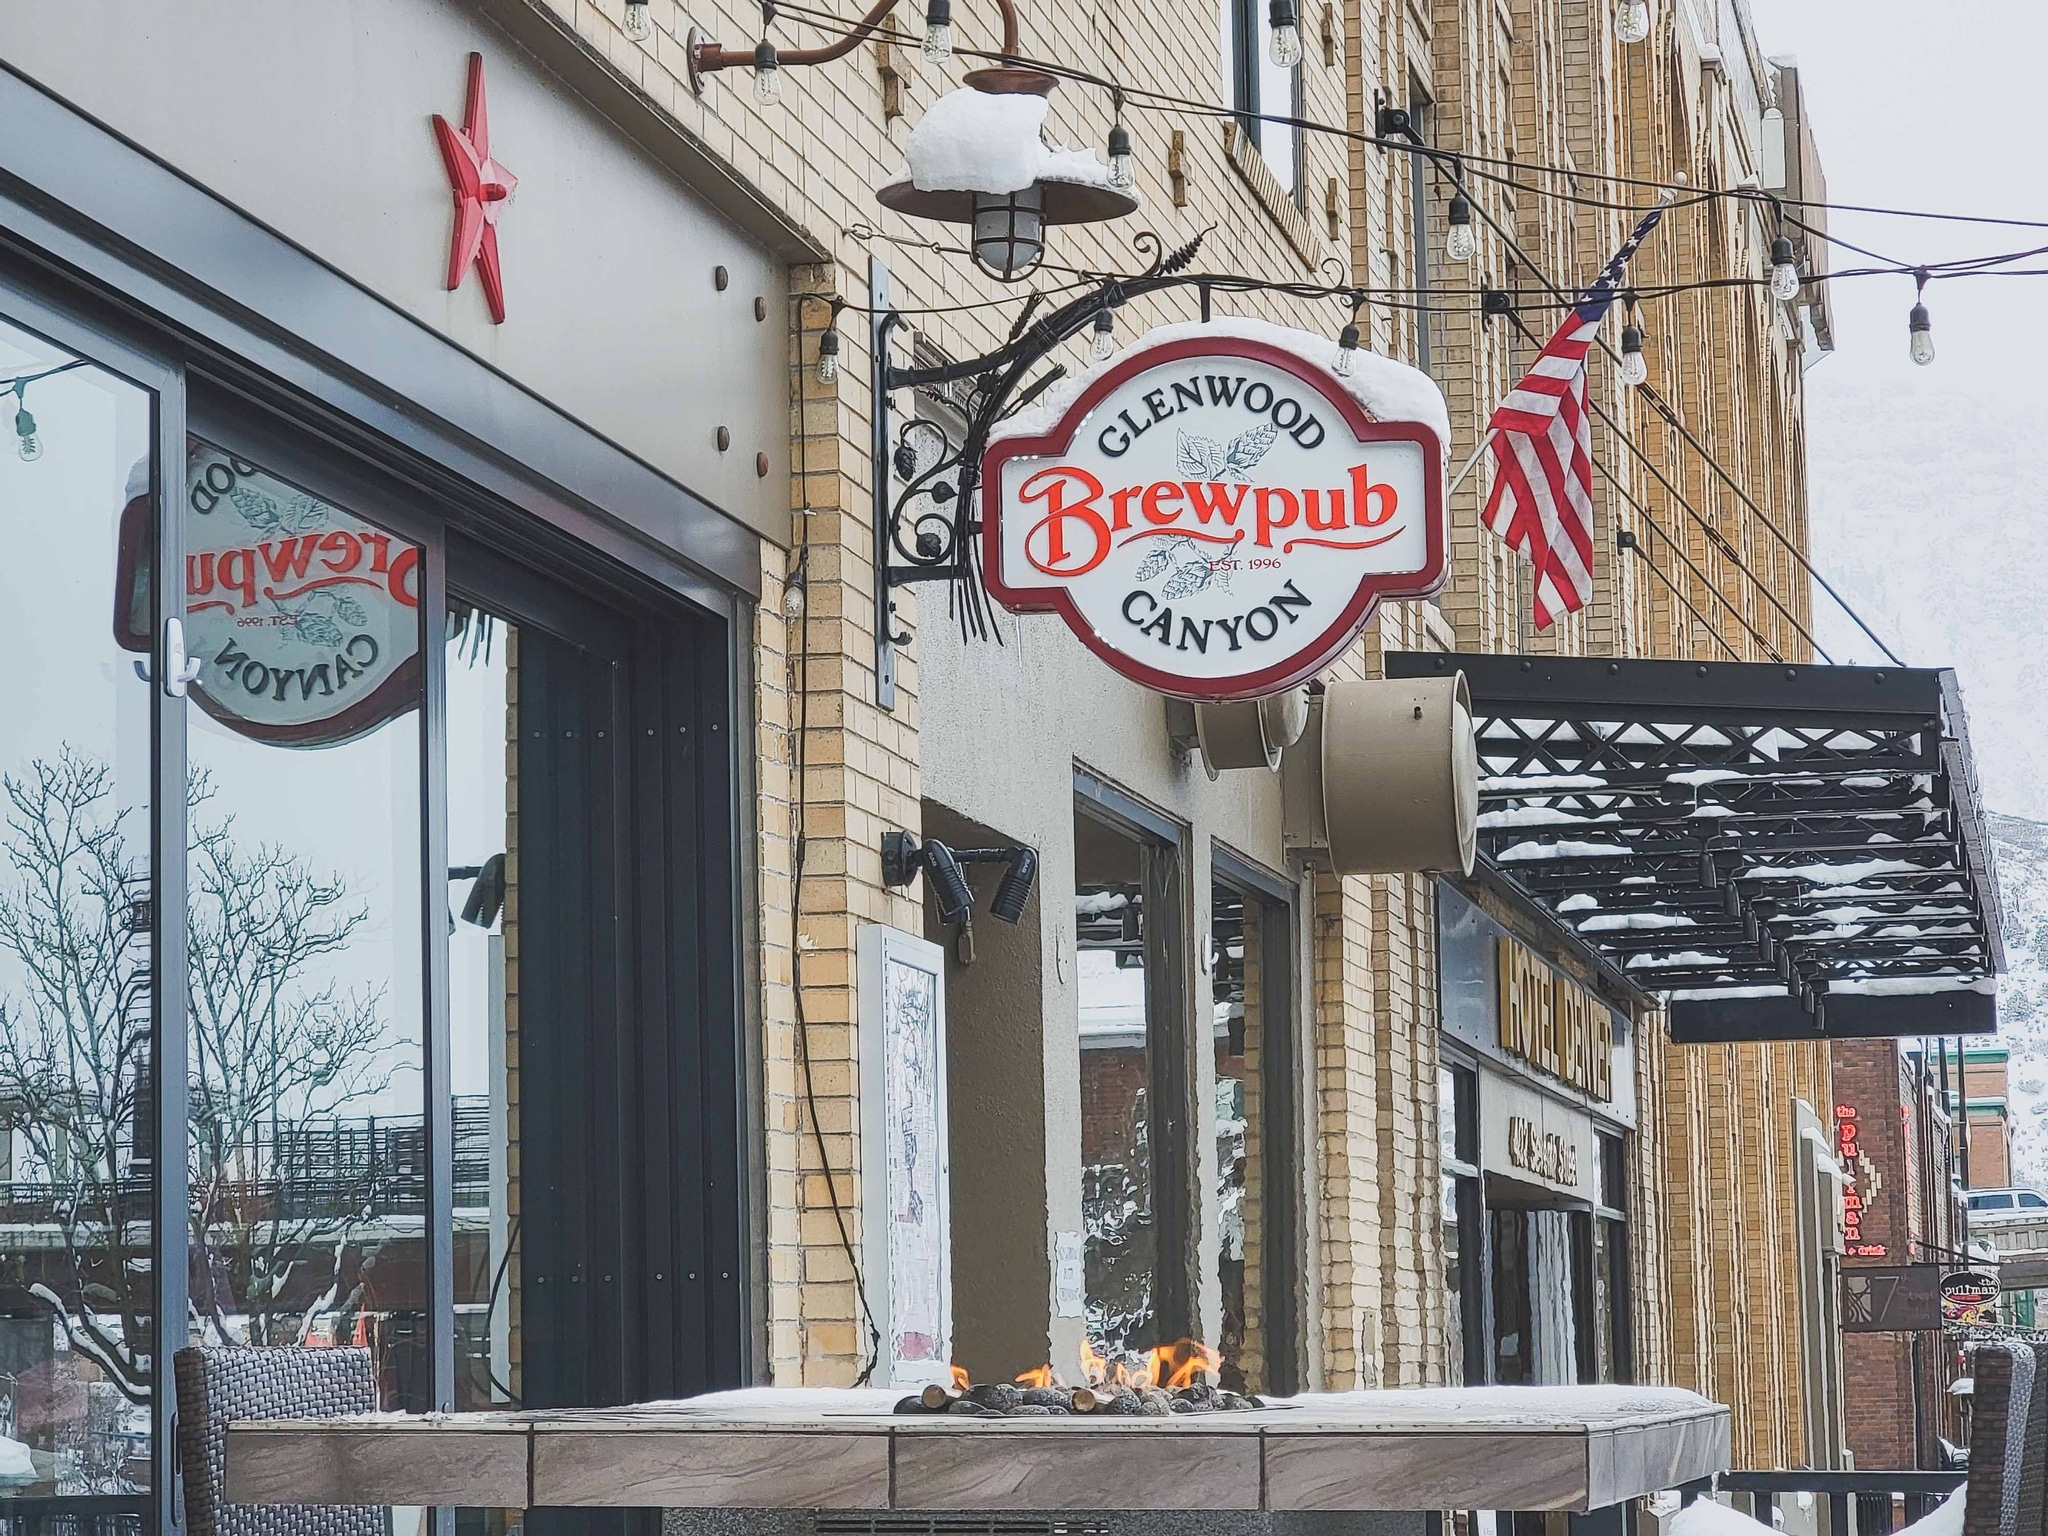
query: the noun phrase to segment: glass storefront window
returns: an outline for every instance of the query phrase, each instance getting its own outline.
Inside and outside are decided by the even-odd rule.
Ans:
[[[1482,1196],[1478,1165],[1478,1075],[1470,1066],[1445,1062],[1438,1071],[1438,1131],[1441,1178],[1440,1215],[1446,1279],[1446,1370],[1449,1383],[1479,1385],[1488,1379],[1485,1340],[1486,1316],[1481,1281],[1484,1257]]]
[[[215,444],[191,438],[185,475],[186,643],[200,670],[190,692],[188,886],[192,1338],[197,1342],[244,1345],[353,1344],[371,1348],[381,1407],[431,1407],[425,1252],[427,1149],[423,1110],[424,996],[419,867],[423,787],[420,547]]]
[[[146,667],[122,648],[121,617],[129,607],[121,578],[152,569],[153,396],[27,331],[0,323],[0,394],[12,432],[0,440],[0,600],[17,663],[0,670],[0,1224],[0,1513],[8,1500],[141,1494],[151,1486],[150,1398],[156,1377],[153,1089],[156,1014],[150,981],[156,918],[152,859],[153,693]]]
[[[1218,1210],[1213,1268],[1221,1293],[1220,1384],[1245,1393],[1291,1390],[1294,1346],[1289,1299],[1297,1278],[1291,1235],[1293,1194],[1288,1130],[1292,1108],[1291,909],[1285,904],[1217,878],[1212,884],[1210,942]]]
[[[520,1406],[518,1225],[507,1201],[516,1123],[517,1055],[511,968],[517,929],[510,762],[517,749],[515,716],[517,634],[514,627],[486,611],[463,605],[452,610],[447,641],[449,820],[448,880],[454,1160],[454,1244],[458,1412]]]
[[[1174,1193],[1184,1188],[1188,1156],[1185,1074],[1177,1069],[1176,1041],[1185,1045],[1185,1030],[1178,1026],[1181,942],[1178,848],[1089,815],[1085,807],[1076,815],[1076,965],[1080,1036],[1084,1258],[1088,1342],[1108,1369],[1147,1370],[1150,1350],[1189,1335],[1186,1217]]]

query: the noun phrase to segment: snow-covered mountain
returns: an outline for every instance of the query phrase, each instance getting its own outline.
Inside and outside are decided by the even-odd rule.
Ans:
[[[2008,972],[2001,980],[1999,998],[2000,1035],[2010,1050],[2009,1089],[2014,1140],[2014,1181],[2048,1189],[2048,823],[1993,813],[1989,818],[2004,913],[2004,933]]]
[[[2048,655],[2048,407],[2013,395],[1976,396],[1946,391],[1925,376],[1887,381],[1828,373],[1833,362],[1809,375],[1810,495],[1814,562],[1909,665],[1954,667],[1962,689],[1998,866],[2009,970],[2000,987],[2000,1033],[2010,1048],[2016,1178],[2048,1188],[2048,709],[2043,708],[2042,656]],[[1883,664],[1874,646],[1816,591],[1818,637],[1837,661]]]

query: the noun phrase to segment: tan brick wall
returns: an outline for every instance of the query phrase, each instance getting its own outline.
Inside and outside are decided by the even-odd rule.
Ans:
[[[623,0],[533,0],[551,7],[600,55],[831,252],[829,262],[798,272],[791,312],[793,545],[804,546],[809,604],[799,633],[782,616],[790,554],[767,548],[755,628],[760,978],[766,1101],[771,1364],[777,1381],[849,1382],[864,1352],[864,1330],[831,1204],[858,1211],[853,941],[863,920],[921,927],[915,906],[880,885],[880,833],[919,824],[916,641],[901,659],[897,709],[874,706],[867,330],[857,308],[844,313],[841,382],[821,387],[810,372],[826,294],[864,305],[870,252],[888,261],[896,302],[915,309],[1011,299],[956,255],[891,241],[936,233],[877,210],[871,189],[898,169],[906,129],[964,65],[932,69],[914,50],[867,43],[833,65],[786,71],[781,105],[757,108],[744,70],[713,79],[701,101],[686,87],[680,39],[692,21],[732,46],[758,34],[758,11],[735,0],[652,1],[655,43],[635,46],[620,31]],[[1312,943],[1315,1284],[1311,1374],[1332,1387],[1441,1381],[1445,1335],[1436,1140],[1435,934],[1427,880],[1319,879]],[[1789,1149],[1752,1132],[1789,1123],[1790,1093],[1826,1103],[1826,1061],[1788,1048],[1673,1049],[1654,1015],[1638,1029],[1639,1134],[1631,1202],[1638,1372],[1738,1399],[1737,1462],[1797,1459],[1797,1350],[1790,1236],[1770,1236],[1789,1209]],[[1318,7],[1304,6],[1306,116],[1369,132],[1376,98],[1428,100],[1431,139],[1453,150],[1727,186],[1746,168],[1722,162],[1697,61],[1671,57],[1668,37],[1621,49],[1603,0],[1344,0],[1334,63],[1323,62]],[[1700,569],[1696,577],[1603,478],[1596,489],[1598,592],[1586,613],[1539,637],[1529,626],[1527,570],[1476,522],[1490,484],[1482,468],[1452,504],[1451,579],[1439,605],[1392,605],[1339,673],[1370,676],[1385,646],[1713,657],[1724,652],[1640,560],[1615,553],[1614,533],[1626,527],[1740,656],[1803,658],[1800,639],[1734,563],[1743,559],[1804,623],[1806,583],[1766,529],[1648,409],[1596,365],[1592,390],[1701,518],[1696,522],[1619,443],[1597,429],[1597,457]],[[1132,270],[1139,226],[1175,243],[1210,227],[1202,263],[1214,270],[1305,278],[1324,260],[1375,290],[1414,288],[1414,177],[1438,221],[1447,190],[1409,155],[1313,134],[1304,149],[1304,215],[1269,208],[1270,180],[1233,165],[1222,120],[1133,109],[1127,114],[1148,206],[1138,221],[1054,234],[1052,262]],[[1453,312],[1420,317],[1400,294],[1376,293],[1362,315],[1377,348],[1412,358],[1425,324],[1461,457],[1533,348],[1503,322],[1482,323],[1470,293],[1484,279],[1524,293],[1529,329],[1546,336],[1559,312],[1541,302],[1542,277],[1580,283],[1608,256],[1629,216],[1477,182],[1473,194],[1540,268],[1514,267],[1491,235],[1467,270],[1436,260],[1427,276]],[[1726,289],[1645,304],[1653,378],[1672,406],[1795,541],[1806,538],[1798,372],[1756,294]],[[1214,16],[1208,6],[1061,2],[1024,7],[1022,48],[1199,100],[1222,100]],[[1729,203],[1674,210],[1638,265],[1642,285],[1726,272],[1750,258],[1749,212]],[[996,343],[1015,305],[913,316],[913,328],[949,355],[965,357]],[[1100,146],[1110,118],[1103,92],[1066,85],[1055,95],[1052,128],[1071,143]],[[1332,333],[1344,317],[1334,301],[1231,294],[1218,305]],[[1117,317],[1120,334],[1193,313],[1189,295],[1135,303]],[[993,45],[993,9],[967,1],[954,15],[962,46]],[[800,21],[777,25],[783,47],[819,41]],[[815,1128],[801,1088],[806,1054],[818,1092]],[[795,1027],[794,961],[801,955],[805,1029]],[[1176,143],[1185,172],[1183,206],[1166,172]],[[898,620],[915,633],[919,600],[904,592]]]

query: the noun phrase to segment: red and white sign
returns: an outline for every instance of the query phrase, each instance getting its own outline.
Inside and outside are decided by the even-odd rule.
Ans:
[[[1300,682],[1326,667],[1357,637],[1381,599],[1426,596],[1442,585],[1446,567],[1441,440],[1425,422],[1374,420],[1339,378],[1295,350],[1246,337],[1220,334],[1140,345],[1095,378],[1042,434],[1001,437],[983,457],[984,569],[989,594],[1012,612],[1055,611],[1113,669],[1155,691],[1199,701],[1262,697]]]
[[[185,573],[183,623],[187,652],[201,664],[188,696],[211,717],[243,736],[288,747],[324,747],[352,740],[419,705],[423,683],[421,640],[421,549],[196,436],[188,439],[183,527]],[[117,579],[116,637],[126,649],[146,653],[151,649],[150,590],[153,583],[153,508],[145,486],[123,509]]]

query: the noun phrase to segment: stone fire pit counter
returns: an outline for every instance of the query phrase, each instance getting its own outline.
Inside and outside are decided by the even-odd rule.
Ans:
[[[1437,1389],[1304,1395],[1248,1411],[1142,1417],[971,1418],[891,1413],[902,1391],[756,1389],[613,1409],[234,1422],[227,1430],[227,1496],[235,1502],[487,1507],[543,1506],[956,1511],[1340,1511],[1476,1509],[1589,1512],[1728,1469],[1729,1410],[1693,1393],[1663,1387]]]

